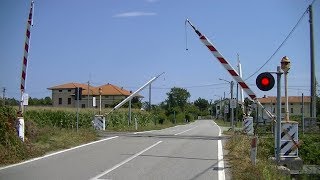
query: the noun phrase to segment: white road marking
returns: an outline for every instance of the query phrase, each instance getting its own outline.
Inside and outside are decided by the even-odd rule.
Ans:
[[[101,177],[107,174],[123,165],[137,157],[143,153],[154,147],[162,142],[163,141],[158,141],[158,142],[150,146],[139,152],[127,159],[123,161],[109,169],[98,175],[90,179],[93,180],[97,180]]]
[[[173,134],[175,135],[179,135],[189,131],[196,128],[197,127],[199,126],[195,126],[195,127],[188,129],[179,133]]]
[[[221,180],[225,180],[225,175],[224,166],[223,155],[222,144],[221,140],[218,140],[218,179]],[[213,121],[214,124],[218,126],[219,130],[219,136],[221,136],[221,130],[220,126],[219,126]]]
[[[66,152],[70,151],[83,147],[87,146],[101,142],[113,139],[119,137],[117,136],[112,136],[114,137],[110,137],[105,139],[100,140],[85,144],[78,146],[68,149],[67,149],[60,151],[50,154],[40,157],[28,160],[20,163],[14,164],[8,166],[2,167],[1,166],[0,171],[5,169],[21,165],[29,163],[35,161],[39,160],[53,156]]]

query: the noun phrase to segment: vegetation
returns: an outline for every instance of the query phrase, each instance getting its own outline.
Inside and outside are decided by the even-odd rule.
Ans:
[[[70,147],[97,139],[97,134],[93,130],[91,122],[97,110],[93,109],[80,109],[78,122],[79,132],[76,131],[77,122],[76,121],[76,109],[72,108],[55,108],[49,107],[52,103],[51,97],[47,97],[39,99],[30,97],[29,104],[24,114],[25,126],[25,142],[23,142],[17,137],[16,126],[15,122],[17,118],[17,113],[18,109],[9,105],[18,105],[18,101],[14,99],[6,99],[4,104],[3,98],[0,101],[0,164],[6,164],[15,162],[42,155],[47,152],[53,151]],[[200,98],[194,103],[189,102],[190,93],[186,89],[174,87],[167,93],[168,97],[164,102],[159,105],[152,105],[151,111],[141,111],[142,104],[138,98],[133,99],[132,104],[137,109],[133,109],[132,114],[132,122],[128,122],[128,109],[123,109],[117,110],[107,116],[107,129],[110,131],[135,131],[135,125],[134,121],[136,118],[138,125],[138,131],[166,128],[175,124],[179,124],[192,121],[199,115],[208,115],[208,102]],[[110,112],[111,109],[103,109],[103,114]],[[145,102],[143,106],[149,106]]]
[[[268,158],[274,157],[274,137],[271,133],[270,128],[263,126],[258,126],[257,131],[259,135],[258,147],[258,151],[257,156],[258,162],[256,166],[253,166],[249,158],[250,156],[249,152],[251,147],[249,142],[251,141],[249,136],[245,135],[240,131],[236,131],[235,133],[229,131],[224,133],[231,136],[227,143],[225,147],[228,151],[228,155],[226,156],[232,168],[232,175],[233,179],[256,179],[256,177],[261,177],[261,179],[288,179],[290,178],[280,174],[276,167],[272,162],[268,161]],[[303,161],[304,164],[311,165],[320,165],[320,137],[319,132],[307,133],[303,134],[302,132],[299,132],[299,141],[303,143],[299,148],[299,156]],[[225,122],[222,120],[214,120],[220,126],[230,126],[229,122]]]
[[[201,115],[208,115],[209,104],[208,100],[204,99],[199,97],[194,103],[194,105],[198,108],[201,113]]]
[[[266,152],[268,152],[269,148],[267,144],[263,138],[259,138],[258,145],[258,154],[257,158],[258,160],[256,166],[252,165],[250,158],[250,153],[249,149],[251,148],[251,140],[249,136],[240,134],[232,134],[230,139],[227,142],[225,147],[228,151],[228,154],[226,156],[232,168],[231,173],[232,171],[232,179],[243,179],[247,180],[254,179],[289,179],[289,177],[283,175],[279,172],[274,164],[268,160],[268,156]]]
[[[17,110],[11,107],[7,106],[0,106],[0,164],[6,164],[18,162],[27,159],[35,157],[40,156],[48,152],[71,147],[84,143],[92,141],[96,139],[96,134],[93,130],[81,128],[78,133],[74,130],[56,127],[56,126],[45,125],[45,124],[40,125],[32,120],[25,118],[25,141],[24,143],[18,138],[16,130],[15,125]]]

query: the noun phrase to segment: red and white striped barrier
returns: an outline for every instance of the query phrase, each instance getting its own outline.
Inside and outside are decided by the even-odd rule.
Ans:
[[[190,22],[187,18],[186,23],[187,21],[194,30],[199,37],[201,41],[209,50],[217,59],[222,65],[229,73],[233,78],[242,88],[252,100],[256,101],[266,112],[270,118],[273,118],[273,115],[263,107],[261,103],[257,100],[257,98],[255,94],[244,81],[240,76],[238,73],[223,56],[213,45],[209,40],[209,39],[193,26],[191,22]]]
[[[255,135],[252,139],[251,143],[251,147],[250,158],[253,165],[256,165],[257,147],[258,141],[258,137],[256,136]]]
[[[28,56],[30,40],[30,31],[32,23],[33,7],[34,2],[32,1],[27,23],[26,31],[26,35],[24,49],[24,54],[22,63],[22,67],[21,82],[20,89],[22,93],[24,92],[25,88],[26,72],[27,68]]]

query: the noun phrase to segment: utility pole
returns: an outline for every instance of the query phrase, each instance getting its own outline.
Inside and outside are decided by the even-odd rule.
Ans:
[[[149,108],[148,106],[149,109],[149,113],[151,110],[151,83],[149,86]]]
[[[305,124],[304,126],[304,93],[302,93],[302,108],[301,106],[302,112],[301,111],[302,115],[302,129],[304,135]]]
[[[5,95],[6,89],[7,88],[3,87],[3,106],[5,106]]]
[[[238,122],[238,115],[239,101],[239,96],[238,98],[239,94],[239,84],[237,83],[236,99],[237,104],[236,102],[236,118],[235,116],[236,120],[236,125]]]
[[[281,162],[280,161],[280,146],[281,128],[281,76],[283,73],[280,66],[278,66],[277,69],[277,101],[276,118],[276,155],[275,155],[277,163]]]
[[[234,132],[234,109],[235,108],[231,107],[231,127]],[[233,101],[233,88],[234,82],[232,81],[231,80],[230,85],[231,91],[230,89],[231,93],[231,97],[230,102]],[[231,106],[231,103],[230,104]]]
[[[313,18],[312,5],[309,5],[309,14],[310,32],[310,47],[311,69],[311,102],[310,113],[311,117],[316,118],[316,86],[315,69],[315,63],[314,46],[314,39],[313,22]]]
[[[87,83],[88,83],[88,87],[87,92],[88,93],[87,96],[87,106],[89,109],[89,96],[90,88],[89,90],[90,84],[89,80]]]
[[[132,118],[132,103],[130,102],[132,102],[130,98],[129,103],[129,108],[128,106],[129,110],[129,114],[128,121],[128,126],[130,126]]]
[[[76,129],[78,133],[79,125],[79,107],[80,93],[80,88],[78,87],[76,88],[77,92],[77,114],[76,115],[77,119],[76,128],[78,129]]]

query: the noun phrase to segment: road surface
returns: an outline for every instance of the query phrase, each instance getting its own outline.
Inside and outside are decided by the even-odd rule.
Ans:
[[[224,165],[223,160],[221,142],[222,137],[219,137],[220,129],[212,120],[200,120],[186,125],[181,125],[161,130],[135,133],[105,134],[102,140],[51,154],[35,159],[18,164],[0,168],[0,179],[6,180],[13,179],[22,179],[27,180],[44,179],[49,180],[54,179],[65,180],[98,180],[135,179],[133,180],[168,179],[225,179]]]

